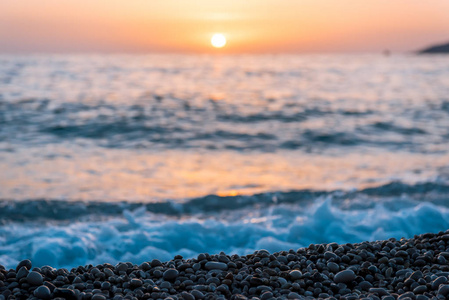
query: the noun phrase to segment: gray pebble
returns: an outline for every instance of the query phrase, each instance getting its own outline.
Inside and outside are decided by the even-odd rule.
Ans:
[[[23,260],[18,264],[16,268],[16,272],[17,272],[21,269],[19,268],[25,267],[28,269],[26,270],[31,270],[32,266],[32,264],[30,260],[28,259],[24,259],[26,260]]]
[[[449,294],[449,285],[441,285],[438,290],[438,294],[444,296],[448,296]]]
[[[290,292],[288,295],[288,299],[299,299],[301,298],[299,294],[295,292]]]
[[[179,273],[176,269],[170,269],[166,270],[163,274],[163,278],[166,280],[173,280],[177,278]]]
[[[91,299],[92,300],[105,300],[107,299],[106,296],[102,295],[104,294],[96,293],[98,294],[93,295]]]
[[[161,261],[157,259],[153,259],[151,262],[151,264],[150,264],[152,268],[160,266],[162,266],[162,262]]]
[[[328,264],[327,262],[327,267],[331,272],[336,273],[340,271],[340,267],[338,266],[339,265],[333,262],[329,262]]]
[[[194,296],[191,294],[186,292],[182,292],[181,294],[184,300],[195,300],[195,296]]]
[[[413,293],[416,294],[422,294],[426,292],[427,290],[427,286],[423,285],[420,285],[413,289]]]
[[[376,294],[380,296],[384,296],[389,295],[389,292],[384,288],[370,288],[369,291],[371,293]]]
[[[143,284],[141,280],[136,278],[133,278],[130,282],[130,287],[133,288],[137,288],[142,286]]]
[[[448,281],[447,277],[441,276],[439,277],[438,277],[434,280],[432,281],[431,285],[433,290],[437,290],[439,288],[440,284],[446,283]]]
[[[116,265],[116,270],[119,272],[126,272],[128,269],[128,265],[125,263],[120,263]]]
[[[362,288],[362,290],[367,291],[374,286],[369,282],[367,281],[363,281],[359,283],[360,288]]]
[[[17,279],[20,279],[27,276],[29,272],[27,268],[24,266],[22,266],[17,273],[16,276]]]
[[[33,295],[40,299],[49,299],[51,298],[51,294],[50,290],[47,286],[43,285],[42,285],[35,289]]]
[[[220,262],[219,262],[210,261],[205,264],[205,268],[208,270],[218,269],[219,270],[224,270],[224,271],[228,269],[228,268],[227,264]]]
[[[302,273],[300,271],[296,270],[291,270],[289,274],[291,279],[293,280],[297,280],[301,278],[302,277]]]
[[[30,285],[39,286],[43,284],[43,278],[41,274],[35,271],[31,271],[27,276],[27,281]]]
[[[334,276],[334,281],[337,283],[348,283],[353,281],[356,277],[355,273],[351,270],[345,270],[341,271]]]
[[[202,299],[204,298],[204,294],[201,291],[194,289],[191,292],[191,293],[195,298],[196,299]]]

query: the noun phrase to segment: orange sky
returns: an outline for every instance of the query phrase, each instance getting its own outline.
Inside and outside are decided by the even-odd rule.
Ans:
[[[444,0],[231,0],[20,0],[0,0],[0,52],[176,52],[273,53],[285,52],[296,53],[325,52],[378,52],[388,48],[393,51],[412,51],[436,42],[449,41],[449,1]],[[228,38],[228,45],[222,49],[213,49],[210,45],[210,36],[216,32],[221,32]]]

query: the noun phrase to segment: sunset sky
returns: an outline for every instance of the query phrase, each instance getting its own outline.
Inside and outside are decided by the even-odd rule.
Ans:
[[[77,52],[170,52],[211,53],[219,51],[226,53],[267,53],[378,52],[387,49],[397,52],[412,51],[431,44],[449,41],[449,1],[444,0],[285,0],[102,0],[0,0],[0,52],[6,53]],[[223,33],[227,39],[227,45],[221,49],[211,47],[210,40],[213,33]]]

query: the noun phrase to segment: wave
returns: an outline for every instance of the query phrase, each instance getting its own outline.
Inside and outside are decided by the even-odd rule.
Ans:
[[[184,203],[171,202],[147,204],[115,203],[92,203],[45,201],[3,202],[1,209],[3,224],[0,228],[0,262],[11,268],[24,258],[31,258],[36,266],[49,265],[68,268],[84,264],[115,263],[121,261],[139,263],[153,259],[169,260],[176,255],[191,257],[203,252],[216,253],[223,251],[227,253],[247,254],[257,249],[265,249],[272,251],[295,249],[313,243],[342,243],[405,237],[412,237],[416,234],[446,230],[449,225],[449,209],[447,205],[449,186],[436,183],[427,183],[412,185],[397,182],[382,186],[351,192],[333,191],[329,192],[303,191],[280,193],[269,193],[250,196],[223,197],[211,196],[190,200]]]
[[[442,143],[446,143],[448,133],[439,127],[427,129],[416,126],[400,126],[391,121],[371,121],[370,116],[378,116],[380,112],[352,109],[312,107],[296,105],[272,111],[265,111],[257,107],[258,112],[249,111],[229,103],[197,104],[188,104],[192,99],[180,99],[169,96],[151,95],[160,100],[128,105],[102,102],[89,104],[75,102],[59,103],[49,99],[24,99],[13,102],[0,102],[0,141],[7,141],[11,143],[57,143],[85,139],[95,142],[99,147],[116,148],[203,148],[209,150],[256,150],[264,152],[271,152],[277,149],[302,150],[308,151],[312,150],[323,151],[330,147],[354,147],[363,146],[392,149],[400,149],[415,152],[429,152],[429,149],[440,149]],[[314,121],[330,125],[316,127]],[[337,121],[338,126],[331,125]]]
[[[309,190],[309,189],[290,191],[269,192],[250,195],[224,196],[212,195],[181,201],[169,200],[151,203],[125,202],[68,201],[52,199],[33,199],[21,201],[5,200],[0,200],[0,218],[3,223],[13,222],[23,222],[37,220],[71,220],[89,216],[94,217],[120,216],[125,211],[130,211],[138,209],[143,209],[150,213],[177,217],[187,215],[210,214],[217,214],[256,207],[261,208],[285,204],[292,205],[310,205],[319,198],[332,197],[335,204],[344,201],[350,201],[352,207],[369,207],[392,197],[400,197],[404,195],[410,200],[426,202],[435,202],[442,205],[449,194],[449,185],[443,183],[429,182],[413,184],[408,184],[401,182],[392,182],[381,186],[352,191],[337,190],[329,191]],[[365,197],[369,197],[369,201],[364,203]]]

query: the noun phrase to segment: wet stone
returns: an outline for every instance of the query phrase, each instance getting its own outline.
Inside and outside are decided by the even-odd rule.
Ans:
[[[437,278],[433,281],[432,280],[431,286],[433,290],[437,290],[439,288],[440,284],[446,283],[448,281],[447,277],[441,276]]]
[[[26,278],[27,278],[27,281],[30,285],[39,286],[43,284],[43,278],[41,274],[37,272],[33,271],[29,273]]]
[[[34,291],[34,296],[40,299],[49,299],[51,298],[51,294],[50,290],[47,286],[41,285],[43,286],[40,286],[36,289]]]
[[[302,273],[301,272],[297,270],[292,270],[294,271],[290,271],[289,275],[292,280],[297,280],[301,278],[302,277]]]
[[[32,264],[30,260],[27,259],[20,261],[16,268],[16,272],[17,272],[23,267],[24,267],[28,270],[31,270],[32,266]]]
[[[345,270],[341,271],[335,275],[334,280],[337,283],[348,283],[353,281],[356,277],[355,273],[351,270]]]
[[[227,264],[220,262],[219,262],[210,261],[205,264],[205,268],[208,270],[218,269],[219,270],[224,270],[224,271],[228,269],[228,268]]]
[[[179,273],[176,269],[170,269],[166,270],[163,274],[163,278],[166,280],[173,280],[177,278]]]
[[[28,269],[24,266],[22,266],[19,270],[16,275],[16,278],[19,279],[26,277],[29,273]]]
[[[53,293],[53,297],[60,297],[69,300],[77,300],[77,297],[74,291],[66,288],[56,288]]]

